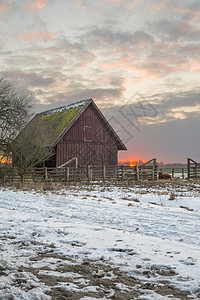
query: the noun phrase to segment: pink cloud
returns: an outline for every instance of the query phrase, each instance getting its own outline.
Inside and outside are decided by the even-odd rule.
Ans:
[[[185,8],[180,6],[174,7],[174,6],[169,9],[171,10],[178,13],[184,13],[188,12],[188,9]]]
[[[0,1],[0,14],[7,13],[5,12],[9,11],[12,7],[13,0],[10,0],[7,2]]]
[[[130,64],[127,66],[127,70],[131,72],[133,71],[141,74],[147,78],[160,78],[170,74],[171,73],[178,71],[199,71],[200,69],[200,59],[198,59],[191,61],[183,61],[182,63],[178,56],[172,55],[167,56],[169,57],[165,57],[165,60],[157,61],[153,58],[149,58],[138,63]]]
[[[159,2],[152,5],[152,8],[155,10],[160,11],[168,9],[170,11],[172,11],[178,13],[187,13],[188,11],[188,9],[182,6],[181,5],[180,1],[176,0],[163,0]],[[170,2],[171,4],[168,6],[167,6]]]
[[[167,74],[172,71],[172,68],[169,68],[166,64],[162,63],[145,63],[145,62],[138,65],[134,65],[134,64],[127,67],[128,72],[129,71],[133,71],[141,73],[144,76],[148,78],[157,78],[162,77],[162,76]]]
[[[95,59],[95,54],[92,52],[86,52],[84,53],[85,52],[81,53],[81,55],[82,61],[78,62],[77,65],[77,66],[84,67],[88,65],[90,63]]]
[[[198,8],[193,14],[192,21],[195,22],[200,18],[200,8]]]
[[[55,34],[50,32],[43,32],[45,33],[39,32],[29,32],[31,33],[22,34],[18,35],[19,39],[24,40],[29,40],[33,41],[38,40],[42,40],[46,41],[51,40],[56,38]]]
[[[169,3],[173,0],[164,0],[158,3],[153,4],[152,7],[153,9],[158,10],[159,10],[159,11],[164,9],[168,3]]]
[[[104,69],[112,69],[125,66],[126,65],[128,65],[134,60],[138,58],[136,56],[128,55],[127,56],[123,56],[116,59],[111,62],[112,61],[108,61],[100,63],[99,62],[100,67]]]
[[[165,60],[161,60],[161,61],[157,60],[154,58],[149,58],[138,63],[128,65],[127,70],[137,72],[148,78],[160,78],[165,76],[171,73],[182,70],[190,70],[191,66],[190,62],[186,62],[180,63],[178,57],[171,55],[169,57],[165,57]]]
[[[79,9],[86,9],[86,3],[85,5],[84,1],[78,1],[77,6]]]
[[[32,0],[32,1],[27,3],[25,7],[25,10],[30,11],[30,12],[44,8],[47,4],[45,3],[49,0]]]
[[[135,1],[131,0],[106,0],[107,2],[118,3],[124,3],[126,8],[129,10],[133,9],[133,8],[141,2],[141,0],[133,0]]]
[[[107,0],[107,2],[111,2],[116,3],[125,2],[125,0]]]
[[[195,44],[197,43],[193,44],[185,45],[182,49],[182,53],[185,55],[183,56],[188,55],[190,57],[199,57],[200,49],[200,44]]]
[[[192,64],[193,64],[192,69],[194,71],[200,71],[200,59],[197,59],[193,61]]]
[[[130,10],[134,8],[136,6],[142,1],[140,0],[136,0],[134,1],[130,1],[130,2],[126,4],[126,8]]]

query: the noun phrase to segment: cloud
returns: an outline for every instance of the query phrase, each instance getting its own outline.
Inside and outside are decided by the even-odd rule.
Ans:
[[[19,86],[22,86],[27,88],[40,87],[47,87],[55,83],[55,78],[54,78],[47,76],[42,76],[41,74],[34,72],[26,72],[19,70],[12,70],[14,71],[7,72],[7,74],[9,77],[11,79],[16,82]]]
[[[133,71],[141,73],[147,78],[157,78],[162,77],[176,70],[176,67],[167,64],[166,62],[152,59],[149,58],[149,59],[142,61],[139,62],[141,63],[137,63],[127,66],[127,70],[129,71]]]
[[[26,53],[28,54],[21,55],[17,54],[13,55],[13,53],[9,53],[6,57],[4,61],[4,65],[5,63],[9,69],[13,67],[22,69],[26,68],[26,70],[28,65],[29,69],[33,68],[40,65],[41,66],[45,64],[47,60],[44,58],[46,57],[36,56]]]
[[[130,10],[134,8],[136,6],[142,1],[140,0],[136,0],[134,1],[130,1],[126,4],[126,8]]]
[[[174,76],[182,78],[173,89],[187,88],[183,79],[185,75],[182,71],[198,72],[200,68],[198,39],[199,35],[198,27],[180,18],[176,18],[170,19],[167,14],[164,19],[156,19],[152,16],[153,21],[150,25],[141,21],[133,23],[131,28],[132,19],[128,20],[126,26],[124,13],[119,14],[124,23],[109,23],[110,19],[104,23],[96,22],[100,26],[94,26],[94,8],[102,6],[96,2],[92,8],[87,5],[92,2],[86,0],[85,4],[91,16],[92,23],[87,23],[87,26],[81,27],[74,26],[75,32],[70,28],[56,27],[55,34],[51,32],[53,23],[58,16],[51,15],[51,19],[46,16],[38,25],[38,14],[28,14],[23,11],[26,20],[19,29],[16,44],[23,47],[2,60],[8,71],[13,69],[26,70],[25,74],[19,74],[20,82],[31,87],[37,93],[40,100],[47,104],[57,100],[61,102],[65,94],[78,97],[91,97],[91,90],[96,100],[98,95],[104,105],[116,99],[116,103],[122,101],[134,82],[134,89],[147,88],[153,90],[153,86],[157,85],[161,91],[172,87],[167,83],[167,79],[173,80]],[[114,9],[114,2],[103,1],[104,5],[101,9],[113,9],[118,10],[128,4],[137,3],[133,1],[120,0]],[[80,19],[87,17],[87,11],[81,12],[75,6],[78,1],[70,5],[77,11],[76,18],[80,15]],[[32,47],[28,47],[20,41],[28,41]],[[25,31],[20,30],[25,24],[29,25]],[[146,11],[146,7],[140,10],[141,15]],[[57,77],[56,72],[63,74]],[[48,7],[49,14],[52,7]],[[169,9],[169,4],[164,3]],[[35,26],[30,28],[35,21]],[[159,16],[163,15],[159,10]],[[39,13],[39,19],[43,16]],[[71,24],[71,18],[67,21]]]
[[[142,1],[140,0],[106,0],[106,2],[117,3],[122,3],[124,4],[126,9],[130,10],[134,8],[136,6]]]
[[[9,76],[16,80],[17,84],[26,88],[29,88],[33,90],[39,102],[43,103],[43,106],[48,105],[58,105],[72,98],[76,100],[80,98],[89,98],[100,99],[101,103],[105,105],[108,102],[121,99],[125,90],[123,85],[124,83],[120,76],[118,76],[118,72],[106,72],[106,74],[97,66],[96,61],[98,58],[93,51],[89,51],[85,44],[70,41],[66,38],[62,40],[58,39],[53,40],[50,46],[46,44],[35,44],[31,47],[24,48],[20,55],[19,52],[6,58],[4,62],[7,66]]]
[[[196,60],[189,59],[185,56],[180,56],[180,54],[171,52],[171,55],[168,51],[164,52],[160,51],[159,46],[156,48],[155,46],[155,54],[152,50],[152,54],[147,57],[145,58],[147,59],[142,59],[133,61],[126,65],[126,69],[130,72],[134,71],[133,72],[141,74],[140,78],[152,78],[161,78],[167,76],[168,76],[172,73],[177,72],[188,70],[195,70],[195,66],[199,68],[199,62]]]
[[[92,98],[99,106],[100,107],[113,103],[116,99],[122,96],[123,91],[124,90],[119,87],[113,88],[90,88],[84,87],[80,85],[77,81],[76,88],[76,92],[72,87],[71,85],[68,85],[63,92],[58,92],[53,94],[49,93],[47,98],[47,93],[44,93],[41,89],[39,92],[45,101],[43,103],[39,102],[37,103],[36,108],[37,112],[40,112],[48,109],[53,107],[57,107],[64,106],[82,99],[87,99]]]
[[[117,50],[121,49],[123,51],[125,47],[127,47],[133,49],[136,47],[140,48],[147,47],[153,44],[154,42],[154,38],[148,33],[144,31],[137,31],[133,32],[125,31],[117,31],[113,29],[109,28],[105,28],[103,27],[101,28],[97,27],[90,31],[89,31],[81,36],[80,39],[82,41],[86,44],[88,48],[99,49],[106,49],[112,48],[112,52],[115,48]]]
[[[49,47],[45,47],[40,50],[43,54],[43,55],[51,57],[52,56],[55,60],[55,56],[59,56],[58,59],[61,60],[65,60],[67,64],[71,65],[70,66],[75,68],[80,67],[85,67],[89,64],[93,62],[95,60],[96,56],[94,52],[90,50],[87,50],[88,47],[87,47],[83,44],[80,42],[72,42],[67,39],[68,38],[59,39],[60,38],[56,39],[54,44]]]
[[[169,122],[170,122],[177,119],[185,119],[193,117],[198,119],[199,117],[200,119],[200,111],[199,107],[200,107],[199,103],[200,97],[200,89],[197,89],[193,91],[171,93],[155,94],[148,98],[148,102],[149,100],[155,107],[158,112],[157,120],[154,120],[154,123],[160,122],[158,123]]]
[[[121,3],[127,1],[125,0],[105,0],[108,2],[117,3]]]
[[[159,127],[159,124],[168,123],[178,119],[186,119],[192,117],[196,118],[200,118],[200,106],[199,102],[200,96],[200,89],[195,90],[197,91],[193,91],[178,93],[169,93],[155,94],[148,97],[143,96],[139,94],[132,99],[130,99],[126,102],[117,106],[112,106],[107,109],[109,115],[118,115],[117,118],[121,123],[124,118],[124,124],[133,123],[138,123],[138,126],[141,126],[149,124],[157,124]],[[177,112],[181,112],[181,118],[178,116]],[[128,121],[131,120],[131,122]]]
[[[80,57],[78,55],[78,59],[77,66],[84,67],[86,67],[89,63],[93,62],[96,56],[95,55],[93,52],[85,51],[81,51],[80,54],[81,54]]]
[[[192,22],[196,22],[200,17],[200,7],[198,7],[193,13],[191,20]]]
[[[181,70],[199,71],[199,63],[197,53],[186,48],[187,43],[194,40],[197,41],[200,36],[200,31],[196,30],[191,24],[177,21],[175,24],[167,20],[161,20],[153,23],[151,27],[153,34],[147,33],[146,31],[124,32],[110,28],[95,28],[80,37],[80,39],[86,47],[92,49],[95,53],[97,58],[96,62],[101,69],[108,70],[123,68],[124,71],[132,72],[137,77],[139,73],[140,80],[142,78],[161,78],[173,73],[183,71]],[[198,50],[197,45],[194,49]],[[184,53],[188,55],[182,55]]]
[[[32,12],[38,10],[42,9],[43,8],[47,5],[47,1],[49,0],[31,0],[31,1],[29,0],[27,4],[25,6],[25,10],[28,11]]]
[[[103,110],[106,117],[111,120],[111,124],[118,133],[128,148],[127,155],[134,153],[135,156],[143,158],[145,154],[145,159],[149,159],[152,157],[156,157],[160,160],[166,161],[167,160],[181,161],[186,160],[187,156],[197,157],[200,144],[199,143],[199,138],[194,140],[194,136],[198,136],[198,132],[200,124],[200,112],[199,108],[200,90],[199,90],[182,93],[174,93],[156,94],[149,97],[141,97],[127,102],[126,105],[115,106],[113,105]],[[148,153],[149,157],[147,157],[147,151],[141,151],[141,149],[148,149]],[[176,113],[180,111],[180,115]],[[187,143],[185,142],[187,138]]]
[[[168,3],[172,2],[172,0],[164,0],[160,2],[158,2],[152,5],[152,8],[155,10],[162,10],[166,8],[164,7],[166,7]]]
[[[200,40],[200,32],[199,28],[194,26],[188,22],[187,21],[179,20],[180,21],[176,20],[171,21],[167,19],[160,19],[158,20],[153,22],[147,25],[152,27],[151,28],[151,29],[156,36],[164,41],[169,41],[170,43],[180,41],[184,42],[188,42]]]
[[[110,60],[102,62],[99,63],[99,66],[104,69],[106,70],[107,69],[112,69],[122,67],[129,65],[132,61],[137,60],[137,57],[134,55],[124,55],[119,57],[114,60],[110,61]]]
[[[77,3],[77,7],[81,9],[86,9],[86,4],[82,1],[78,1]]]
[[[173,12],[176,13],[174,20],[177,20],[177,16],[180,20],[179,16],[180,14],[184,14],[184,21],[186,21],[189,23],[193,24],[200,19],[200,7],[199,3],[196,2],[198,1],[191,1],[190,5],[189,3],[188,5],[188,1],[173,0],[162,0],[164,1],[157,2],[153,4],[152,5],[152,9],[156,11],[161,14],[162,13],[164,12],[167,16],[169,11],[172,15]]]
[[[6,13],[11,9],[13,4],[13,0],[10,0],[6,2],[2,1],[0,1],[0,14],[2,14]]]
[[[27,33],[23,34],[19,34],[18,37],[21,40],[28,40],[32,41],[39,40],[45,41],[52,40],[56,38],[56,35],[54,33],[50,32],[41,32],[34,31]]]
[[[191,59],[192,58],[199,58],[200,48],[200,43],[191,43],[186,45],[182,47],[181,46],[180,53],[180,54]]]

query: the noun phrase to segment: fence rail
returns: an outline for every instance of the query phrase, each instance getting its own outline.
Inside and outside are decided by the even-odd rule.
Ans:
[[[84,181],[91,182],[89,181],[108,180],[116,180],[139,181],[156,181],[158,177],[158,173],[159,171],[171,174],[173,178],[181,178],[196,179],[200,178],[200,164],[189,158],[187,161],[187,168],[171,168],[159,167],[158,168],[155,157],[149,161],[143,164],[144,165],[129,167],[131,166],[106,166],[108,165],[97,166],[91,165],[75,167],[51,168],[34,168],[28,172],[23,178],[23,183],[46,182],[53,182],[68,183],[73,182]],[[8,165],[0,168],[0,182],[3,185],[10,184],[14,184],[22,182],[22,179],[19,175],[16,168]]]
[[[168,173],[173,177],[171,178],[179,178],[184,179],[188,177],[187,171],[187,167],[183,168],[178,167],[174,168],[164,167],[160,167],[159,170],[159,172]]]
[[[65,183],[81,181],[86,181],[111,180],[132,180],[136,181],[141,180],[157,180],[157,170],[152,166],[136,166],[132,167],[128,166],[95,166],[90,165],[86,166],[75,167],[55,168],[34,168],[28,172],[23,177],[23,183],[40,182],[49,182],[47,181]],[[21,178],[18,173],[16,168],[12,167],[5,167],[0,169],[0,179],[3,185],[7,184],[16,183],[20,183]]]

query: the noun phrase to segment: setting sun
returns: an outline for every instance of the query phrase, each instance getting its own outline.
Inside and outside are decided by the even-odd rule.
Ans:
[[[129,158],[131,159],[123,160],[119,160],[119,163],[122,165],[129,165],[130,167],[134,167],[134,166],[142,164],[144,162],[140,159],[135,159],[137,158],[133,159]]]

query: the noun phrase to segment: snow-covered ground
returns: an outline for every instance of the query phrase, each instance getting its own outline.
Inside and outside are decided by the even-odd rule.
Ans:
[[[33,300],[46,299],[80,299],[84,300],[105,299],[200,299],[200,184],[185,182],[181,184],[171,183],[126,187],[97,185],[69,187],[61,190],[40,192],[34,191],[24,191],[0,188],[0,299],[29,299]]]

